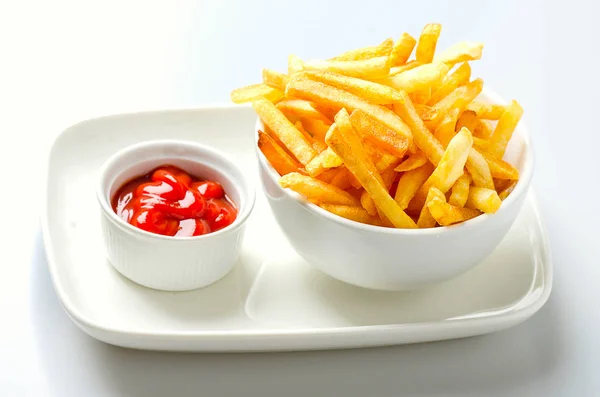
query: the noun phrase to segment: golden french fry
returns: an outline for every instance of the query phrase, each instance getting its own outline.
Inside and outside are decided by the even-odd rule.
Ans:
[[[457,131],[465,127],[472,132],[474,132],[476,128],[478,120],[475,112],[470,110],[464,110],[458,119],[455,128]]]
[[[468,129],[464,128],[458,132],[448,145],[441,159],[432,174],[418,191],[409,205],[409,211],[420,211],[424,204],[430,187],[435,187],[444,193],[446,193],[463,173],[464,168],[472,146],[472,135]]]
[[[507,145],[523,113],[523,109],[517,101],[513,100],[509,105],[498,121],[490,140],[488,147],[488,150],[491,154],[500,159],[503,157]]]
[[[301,132],[291,123],[279,109],[266,99],[262,98],[253,102],[253,107],[262,121],[269,127],[302,164],[306,165],[318,154],[312,147],[305,139]]]
[[[472,187],[469,192],[468,200],[465,205],[467,208],[471,208],[479,210],[485,213],[495,213],[500,208],[502,201],[495,190],[478,187]]]
[[[387,77],[389,77],[415,68],[423,64],[414,60],[408,62],[401,66],[397,66],[391,67],[389,73]]]
[[[480,152],[473,148],[470,149],[469,155],[467,159],[466,168],[470,175],[475,186],[480,187],[491,189],[493,188],[493,181],[491,172],[488,164],[483,156]]]
[[[292,54],[288,56],[288,73],[291,77],[294,74],[303,70],[303,63],[301,59],[295,55],[293,54]]]
[[[323,121],[327,123],[332,123],[326,116],[321,113],[308,101],[297,99],[285,99],[277,103],[276,107],[280,110],[287,116],[293,116],[301,118],[310,118]]]
[[[459,207],[464,207],[469,195],[470,186],[471,182],[471,178],[468,173],[464,173],[461,177],[459,177],[452,187],[451,190],[451,194],[448,201],[451,205]]]
[[[338,167],[342,165],[342,160],[330,147],[320,153],[305,166],[307,172],[313,177],[317,176],[328,169]],[[335,129],[335,124],[331,126]]]
[[[434,169],[433,165],[431,163],[427,163],[420,167],[406,172],[400,177],[394,199],[403,210],[407,208],[417,192],[429,177]]]
[[[433,59],[437,44],[438,38],[440,34],[441,30],[441,24],[436,23],[432,24],[426,24],[419,38],[418,43],[416,49],[416,60],[423,63],[430,63]]]
[[[486,121],[479,118],[478,117],[477,122],[477,123],[473,132],[477,137],[485,140],[489,139],[493,133],[493,129],[489,122]]]
[[[405,160],[396,167],[394,171],[401,172],[405,172],[413,170],[422,166],[428,162],[427,158],[422,152],[418,152],[411,155]]]
[[[361,97],[374,104],[390,104],[398,100],[399,96],[396,90],[385,85],[366,80],[329,72],[324,72],[306,71],[299,74],[299,77],[304,77],[308,79],[320,82],[346,91]]]
[[[433,217],[437,222],[439,224],[443,226],[448,226],[471,219],[481,214],[481,212],[477,210],[469,208],[457,207],[451,205],[447,203],[440,198],[434,197],[427,205],[430,212]]]
[[[394,111],[409,125],[412,132],[412,136],[415,144],[427,157],[436,166],[444,153],[444,149],[440,142],[434,137],[418,115],[412,102],[406,93],[401,92],[402,99],[403,100],[394,104]]]
[[[325,71],[337,73],[348,76],[362,78],[379,78],[388,75],[390,68],[387,56],[382,56],[380,57],[350,61],[330,61],[314,60],[303,62],[303,69],[308,70]]]
[[[264,84],[255,84],[244,87],[236,89],[231,92],[231,99],[233,103],[240,104],[250,102],[263,98],[271,102],[276,102],[284,97],[283,92],[275,88],[268,86]]]
[[[351,61],[362,60],[386,56],[389,56],[392,50],[393,46],[393,40],[390,38],[384,40],[380,45],[376,46],[366,47],[348,51],[340,55],[333,58],[329,59],[329,61]]]
[[[485,151],[481,151],[482,156],[488,164],[491,174],[493,178],[501,179],[518,180],[519,178],[519,171],[513,166],[507,162],[503,160],[499,159]]]
[[[460,42],[453,45],[435,57],[435,62],[443,62],[449,64],[455,64],[461,62],[471,61],[481,59],[483,47],[483,43],[479,43],[464,41],[466,42]]]
[[[416,225],[412,219],[402,211],[398,205],[391,197],[385,187],[382,179],[371,160],[367,156],[363,149],[358,136],[352,127],[349,116],[345,109],[341,109],[336,115],[335,119],[338,129],[331,129],[326,136],[326,142],[342,159],[345,165],[360,182],[361,184],[369,193],[376,205],[391,222],[395,227],[404,228],[415,228]]]
[[[365,111],[369,116],[405,137],[409,143],[409,148],[411,147],[413,138],[410,128],[404,123],[400,117],[390,110],[382,106],[374,105],[355,95],[331,86],[326,85],[322,83],[309,80],[300,79],[290,81],[286,88],[286,96],[308,100],[316,103],[322,106],[338,110],[344,108],[350,112],[359,109]]]
[[[258,133],[258,146],[261,151],[275,170],[282,176],[292,172],[300,172],[301,164],[295,159],[290,156],[269,136],[260,130]]]
[[[358,200],[348,193],[337,187],[314,178],[294,172],[281,177],[279,181],[280,186],[293,190],[308,199],[309,201],[321,204],[322,203],[359,206]]]
[[[302,119],[302,124],[306,131],[310,133],[315,139],[321,142],[325,142],[324,141],[325,136],[331,125],[330,123],[326,123],[321,120],[307,118]]]
[[[362,206],[370,216],[376,216],[378,212],[377,213],[377,208],[374,202],[369,194],[366,190],[364,190],[361,195],[360,200]]]
[[[474,140],[473,147],[476,149],[481,152],[486,151],[487,149],[488,141],[479,137],[473,136],[473,142]]]
[[[262,71],[263,83],[282,92],[284,92],[287,83],[288,77],[287,75],[273,70],[272,69],[264,68]]]
[[[425,203],[421,211],[416,225],[420,228],[432,228],[436,226],[437,222],[433,217],[430,212],[427,205],[433,198],[437,198],[441,200],[445,200],[444,194],[438,189],[432,186],[429,190]]]
[[[404,65],[410,56],[416,44],[416,40],[408,33],[403,33],[399,39],[397,40],[392,49],[390,55],[390,62],[391,66],[397,66]]]
[[[354,110],[350,116],[350,120],[355,130],[362,136],[376,145],[388,151],[392,154],[398,157],[402,157],[408,149],[408,140],[403,136],[381,124],[372,118],[365,112],[360,109]]]
[[[432,93],[432,95],[428,101],[426,105],[434,105],[458,87],[467,83],[468,83],[471,75],[471,67],[467,62],[463,62],[457,69],[451,73],[446,75],[443,79],[440,87]]]
[[[437,103],[431,108],[431,115],[426,119],[423,120],[429,128],[434,129],[448,112],[453,108],[457,108],[463,111],[470,102],[481,93],[483,86],[483,80],[478,78],[467,84],[457,88]]]
[[[376,218],[367,213],[364,209],[358,206],[335,205],[333,204],[320,204],[320,207],[331,213],[350,220],[366,224],[376,225],[378,223]]]
[[[493,104],[485,103],[480,101],[474,100],[466,108],[475,112],[479,118],[483,119],[492,120],[498,120],[506,110],[507,107],[505,105]]]
[[[439,84],[450,69],[450,66],[443,63],[424,64],[403,72],[378,80],[383,84],[389,85],[397,90],[402,90],[409,93],[430,88],[433,85]]]
[[[374,164],[378,172],[382,172],[399,161],[398,157],[379,147],[374,144],[370,141],[366,139],[362,141],[365,152]]]
[[[444,117],[438,125],[435,130],[434,135],[445,148],[452,138],[456,135],[456,131],[461,129],[456,128],[457,123],[460,113],[460,109],[454,108],[449,111]]]

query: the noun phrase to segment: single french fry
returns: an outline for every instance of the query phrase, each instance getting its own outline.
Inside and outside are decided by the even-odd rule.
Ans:
[[[378,146],[388,151],[392,154],[400,158],[405,154],[408,149],[408,141],[405,137],[390,129],[384,125],[379,123],[368,115],[368,114],[360,109],[355,109],[350,116],[350,120],[354,129],[363,137]]]
[[[362,78],[377,78],[386,76],[389,73],[390,67],[388,60],[388,56],[383,56],[379,57],[359,60],[345,61],[330,61],[314,60],[303,62],[303,69],[308,70],[325,71],[337,73],[348,76]]]
[[[432,228],[436,226],[437,222],[433,217],[430,212],[427,205],[433,198],[437,198],[441,200],[445,200],[444,194],[438,189],[434,187],[431,187],[428,192],[425,204],[421,211],[416,225],[420,228]]]
[[[481,152],[486,151],[489,142],[485,139],[483,139],[479,137],[473,136],[473,142],[474,140],[473,147],[476,149]]]
[[[457,108],[463,111],[470,102],[481,93],[483,86],[483,80],[478,78],[467,84],[457,88],[437,103],[431,108],[431,115],[426,119],[423,120],[429,128],[434,129],[448,112],[453,108]]]
[[[475,112],[479,118],[483,119],[492,120],[498,120],[506,110],[507,107],[504,105],[495,104],[491,104],[476,100],[473,100],[466,108]]]
[[[377,214],[377,208],[374,202],[369,194],[366,190],[364,190],[360,198],[361,206],[365,209],[368,214],[372,216],[376,216]]]
[[[369,193],[376,205],[392,223],[395,227],[404,228],[415,228],[416,225],[412,219],[402,211],[398,205],[391,197],[385,187],[382,179],[371,160],[367,156],[363,149],[358,136],[352,127],[349,116],[345,109],[342,109],[336,114],[335,121],[338,127],[329,131],[326,138],[326,143],[342,158],[345,165],[360,182],[361,184]]]
[[[500,208],[502,201],[495,190],[478,187],[472,187],[469,192],[468,200],[465,205],[467,208],[471,208],[479,210],[485,213],[495,213]]]
[[[425,182],[430,176],[434,169],[433,165],[431,163],[427,163],[420,167],[406,172],[400,177],[394,199],[403,210],[406,209],[418,190],[422,187]]]
[[[332,123],[326,116],[321,113],[308,101],[297,99],[285,99],[277,103],[276,107],[280,110],[287,116],[293,116],[301,118],[310,118],[323,121],[327,123]]]
[[[299,172],[301,165],[298,161],[290,156],[269,136],[260,130],[258,133],[258,147],[274,169],[282,176],[292,172]]]
[[[389,56],[391,66],[397,66],[404,65],[410,56],[416,44],[416,39],[407,33],[403,33],[394,45]]]
[[[460,177],[459,177],[452,187],[451,190],[451,194],[448,201],[451,205],[459,207],[464,207],[469,195],[470,185],[472,180],[469,173],[465,173]]]
[[[313,137],[315,139],[323,143],[326,134],[332,124],[324,122],[325,121],[315,119],[305,118],[301,120],[302,124],[306,131],[310,133]]]
[[[395,168],[395,172],[405,172],[413,170],[422,166],[428,162],[427,157],[421,152],[416,152],[418,153],[412,154]]]
[[[451,140],[456,134],[457,130],[456,126],[459,118],[460,113],[460,109],[454,108],[447,113],[438,125],[435,130],[434,135],[439,141],[443,147],[447,147],[448,144]]]
[[[348,51],[333,58],[329,59],[329,61],[353,61],[362,60],[386,56],[390,55],[393,48],[393,41],[390,37],[377,46],[365,47]]]
[[[464,128],[458,132],[448,145],[441,159],[432,174],[418,191],[409,205],[409,211],[420,211],[424,204],[430,187],[435,187],[445,194],[463,173],[472,145],[472,135],[468,129]]]
[[[397,114],[382,106],[374,105],[355,95],[331,86],[326,85],[322,83],[303,79],[289,81],[286,90],[286,96],[308,100],[316,103],[322,106],[338,110],[345,107],[348,112],[360,109],[366,112],[369,116],[405,137],[409,143],[409,149],[411,148],[413,137],[410,129]]]
[[[351,195],[343,190],[332,185],[305,175],[294,172],[285,175],[280,178],[279,183],[283,188],[288,188],[300,194],[312,202],[344,205],[351,205],[358,206],[359,202]]]
[[[481,59],[483,47],[483,43],[479,43],[464,41],[465,42],[460,42],[453,45],[435,57],[435,62],[443,62],[452,65],[461,62],[471,61]]]
[[[434,165],[438,164],[444,152],[444,149],[440,142],[434,137],[418,115],[412,102],[406,93],[400,92],[403,100],[394,104],[394,111],[409,125],[412,132],[413,140],[416,145],[427,157]]]
[[[389,73],[387,77],[389,77],[415,68],[423,64],[415,60],[405,63],[404,65],[391,67]]]
[[[477,116],[475,112],[470,110],[464,110],[458,119],[456,125],[455,129],[458,131],[464,127],[468,128],[471,132],[475,131],[477,124],[477,120],[478,122]]]
[[[519,171],[513,166],[507,162],[503,160],[499,159],[485,151],[481,151],[481,155],[485,160],[490,169],[491,175],[494,178],[500,179],[519,180]]]
[[[489,122],[483,120],[478,117],[476,125],[473,134],[479,138],[486,140],[490,138],[493,133],[493,129]]]
[[[342,160],[331,148],[327,148],[319,154],[305,166],[307,172],[314,178],[328,169],[334,168],[338,167],[342,165]]]
[[[303,70],[303,62],[300,58],[293,54],[292,54],[288,56],[288,73],[290,77],[294,74]]]
[[[231,99],[233,103],[240,104],[250,102],[263,98],[271,102],[276,102],[284,97],[283,92],[275,88],[268,86],[264,84],[255,84],[244,87],[236,89],[231,92]]]
[[[396,90],[385,85],[366,80],[334,73],[328,72],[304,71],[298,77],[305,77],[311,80],[317,81],[346,91],[361,97],[374,104],[390,104],[400,99]]]
[[[313,159],[317,154],[310,144],[305,139],[301,132],[295,127],[275,105],[263,98],[253,101],[253,106],[262,121],[270,128],[301,163],[305,165]]]
[[[442,198],[434,197],[427,205],[430,212],[433,217],[437,222],[439,224],[443,226],[448,226],[471,219],[481,214],[481,212],[477,210],[469,208],[457,207],[451,205],[441,199]]]
[[[382,84],[389,85],[397,90],[401,90],[409,93],[430,88],[432,85],[439,84],[450,69],[450,66],[443,63],[424,64],[403,72],[379,80]]]
[[[471,68],[468,62],[464,62],[451,73],[447,74],[443,79],[440,87],[432,93],[432,95],[428,101],[426,105],[434,105],[458,87],[467,83],[468,83],[471,75]]]
[[[288,75],[267,68],[263,68],[262,72],[263,82],[264,84],[276,89],[280,91],[280,92],[284,92],[288,79]]]
[[[523,113],[523,109],[517,101],[513,100],[509,105],[498,121],[490,140],[488,151],[497,158],[502,159],[508,143]]]
[[[423,63],[430,63],[433,59],[437,44],[438,38],[440,34],[441,30],[441,24],[436,23],[432,24],[426,24],[419,38],[418,43],[416,49],[416,60]]]
[[[489,166],[487,162],[483,156],[478,150],[471,148],[469,155],[467,159],[466,167],[472,179],[474,186],[481,187],[490,189],[494,188],[492,176]]]
[[[331,213],[350,220],[366,224],[376,225],[377,221],[374,217],[369,214],[362,208],[358,206],[335,205],[333,204],[320,204],[320,207]]]

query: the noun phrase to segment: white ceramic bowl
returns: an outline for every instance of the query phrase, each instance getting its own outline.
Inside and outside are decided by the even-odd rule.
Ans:
[[[504,158],[520,170],[520,181],[496,214],[484,214],[466,222],[448,227],[416,230],[385,228],[357,223],[334,215],[309,202],[293,191],[281,188],[278,182],[279,176],[259,150],[257,152],[261,181],[272,210],[282,230],[297,253],[309,263],[332,277],[351,284],[367,288],[383,290],[409,290],[445,280],[465,272],[479,263],[489,255],[501,241],[512,225],[523,205],[533,173],[533,152],[527,131],[521,122],[514,133]],[[504,103],[496,94],[485,92],[481,98],[496,103]],[[256,126],[257,130],[264,127],[259,119]]]
[[[101,169],[97,193],[102,215],[102,230],[108,258],[113,267],[126,277],[141,285],[159,290],[176,291],[190,290],[206,286],[220,279],[230,271],[238,258],[246,220],[253,209],[255,198],[254,191],[235,164],[219,152],[211,148],[191,142],[170,140],[159,140],[140,143],[121,150],[108,159]],[[175,237],[158,235],[138,229],[119,218],[111,207],[111,198],[122,185],[133,178],[145,174],[164,164],[174,165],[193,175],[220,182],[238,209],[238,215],[234,222],[226,228],[206,235],[191,237]]]

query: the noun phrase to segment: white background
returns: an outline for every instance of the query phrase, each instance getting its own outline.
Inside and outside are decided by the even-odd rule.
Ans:
[[[583,396],[600,394],[600,314],[600,260],[598,190],[600,68],[597,61],[599,31],[594,1],[501,1],[367,2],[308,0],[287,3],[283,1],[109,2],[58,1],[40,2],[0,2],[0,316],[0,396],[200,395],[384,395],[455,396],[548,395]],[[534,135],[537,158],[535,184],[554,255],[555,288],[546,306],[528,322],[501,333],[462,340],[397,347],[327,352],[268,354],[177,354],[142,352],[113,347],[91,339],[72,324],[57,301],[48,273],[40,233],[41,181],[46,171],[45,159],[52,141],[63,128],[80,119],[118,111],[194,106],[227,101],[231,88],[259,81],[261,66],[284,70],[288,52],[304,58],[326,57],[353,47],[374,44],[406,30],[416,36],[426,22],[443,22],[440,48],[463,38],[485,42],[484,58],[473,70],[505,98],[517,98],[526,110],[525,121]]]

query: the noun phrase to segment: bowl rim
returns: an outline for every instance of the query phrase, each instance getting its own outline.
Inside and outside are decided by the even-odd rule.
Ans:
[[[476,217],[454,225],[420,229],[394,228],[371,225],[350,220],[329,212],[307,200],[299,194],[289,189],[282,188],[277,181],[281,177],[265,157],[256,144],[260,127],[264,127],[261,119],[257,117],[254,134],[255,138],[255,148],[259,162],[267,171],[268,175],[280,191],[307,210],[317,214],[333,222],[352,228],[364,231],[385,234],[414,236],[419,235],[426,235],[433,236],[451,232],[464,231],[474,228],[494,217],[500,216],[522,196],[527,193],[533,175],[534,165],[534,151],[529,131],[521,120],[515,129],[522,138],[525,156],[523,166],[520,172],[520,177],[513,191],[503,202],[499,210],[493,214],[483,213]],[[484,87],[480,96],[492,103],[506,105],[507,103],[500,95],[493,91]]]
[[[191,141],[170,139],[154,139],[129,145],[113,153],[101,166],[96,187],[96,194],[97,200],[103,212],[113,225],[129,233],[140,237],[158,240],[178,242],[201,241],[237,231],[244,224],[252,212],[255,204],[255,190],[239,167],[223,153],[213,147]],[[199,153],[203,152],[211,155],[219,161],[226,164],[240,176],[229,180],[236,188],[243,204],[238,209],[238,213],[234,222],[222,229],[204,235],[187,237],[166,236],[149,232],[138,228],[126,222],[115,213],[110,203],[109,194],[104,188],[104,181],[109,177],[108,172],[112,166],[122,158],[133,157],[140,150],[148,148],[163,148],[165,147],[186,147]],[[135,158],[127,168],[119,170],[117,176],[139,163],[152,159],[147,157]],[[203,164],[200,160],[189,160],[215,170],[222,171],[222,167]]]

